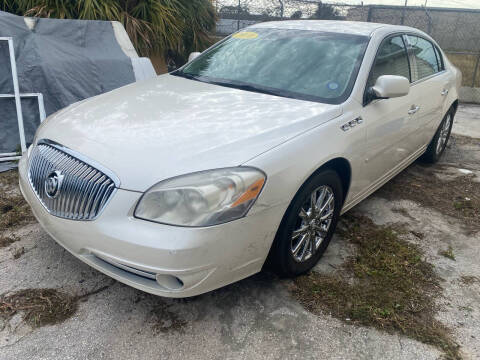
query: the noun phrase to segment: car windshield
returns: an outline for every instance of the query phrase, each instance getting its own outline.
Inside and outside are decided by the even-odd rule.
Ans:
[[[204,53],[173,74],[200,81],[252,91],[305,100],[336,104],[345,101],[351,93],[368,41],[368,37],[355,35],[301,30],[265,28],[254,28],[236,33]]]

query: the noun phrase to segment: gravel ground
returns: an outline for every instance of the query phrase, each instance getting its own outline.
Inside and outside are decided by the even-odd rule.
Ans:
[[[326,315],[320,316],[309,313],[289,293],[290,280],[281,280],[268,273],[262,273],[216,291],[191,299],[179,300],[165,299],[147,294],[114,281],[80,262],[59,246],[35,223],[15,229],[15,234],[20,240],[0,250],[0,295],[27,288],[57,288],[70,295],[82,295],[100,291],[83,297],[77,312],[70,318],[59,324],[33,328],[22,320],[21,313],[8,320],[0,320],[0,359],[235,359],[272,359],[283,358],[322,359],[437,359],[442,355],[437,349],[398,335],[385,333],[371,328],[353,326]],[[385,198],[375,193],[353,210],[369,217],[377,224],[404,224],[409,230],[426,235],[422,239],[412,240],[418,243],[443,280],[444,295],[439,302],[438,319],[453,329],[453,336],[460,345],[464,359],[480,359],[480,282],[473,277],[480,279],[480,233],[467,230],[462,222],[412,200]],[[462,106],[455,121],[454,132],[471,138],[454,137],[434,175],[442,179],[451,179],[464,174],[457,169],[469,169],[480,182],[480,107]],[[315,271],[322,272],[335,271],[355,249],[336,236]],[[439,251],[449,248],[455,256],[455,260],[439,255]],[[23,246],[24,252],[18,258],[14,256]],[[406,171],[414,171],[420,165],[414,164]]]

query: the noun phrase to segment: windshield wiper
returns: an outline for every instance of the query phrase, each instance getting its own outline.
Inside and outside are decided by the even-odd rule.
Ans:
[[[277,96],[283,96],[280,91],[269,90],[249,84],[241,84],[230,82],[225,81],[211,80],[207,78],[200,75],[196,75],[188,73],[181,71],[177,71],[171,74],[177,76],[178,76],[193,80],[215,85],[233,88],[242,90],[247,91],[260,93]]]
[[[277,96],[282,96],[279,91],[269,90],[249,84],[238,84],[229,82],[217,81],[212,81],[206,80],[205,82],[212,84],[243,90],[247,91],[260,93]],[[204,81],[203,79],[200,81]]]
[[[183,77],[185,78],[199,81],[199,76],[192,74],[186,73],[182,71],[176,71],[172,73],[171,74],[171,75]]]

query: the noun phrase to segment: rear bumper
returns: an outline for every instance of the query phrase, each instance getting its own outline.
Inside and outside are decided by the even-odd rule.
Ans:
[[[28,181],[25,155],[19,163],[20,185],[22,193],[40,224],[51,236],[57,242],[75,256],[92,267],[121,282],[141,290],[154,294],[169,297],[189,297],[210,291],[249,276],[261,270],[283,214],[282,207],[267,208],[243,219],[220,225],[206,228],[187,228],[164,225],[133,218],[133,210],[142,193],[123,190],[116,191],[101,215],[95,221],[76,221],[59,218],[49,214],[39,201]]]

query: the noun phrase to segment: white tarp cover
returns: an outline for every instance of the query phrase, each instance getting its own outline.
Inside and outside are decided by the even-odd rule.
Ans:
[[[73,103],[117,88],[135,81],[135,76],[131,60],[122,50],[116,39],[111,21],[99,21],[44,19],[36,19],[34,26],[27,26],[24,18],[0,11],[0,37],[12,37],[14,41],[15,53],[20,89],[20,93],[43,93],[47,116]],[[0,153],[17,151],[19,140],[15,103],[13,99],[0,99]],[[0,94],[13,94],[13,87],[7,41],[0,41]],[[23,116],[27,143],[31,143],[39,120],[38,107],[36,99],[22,99]]]

